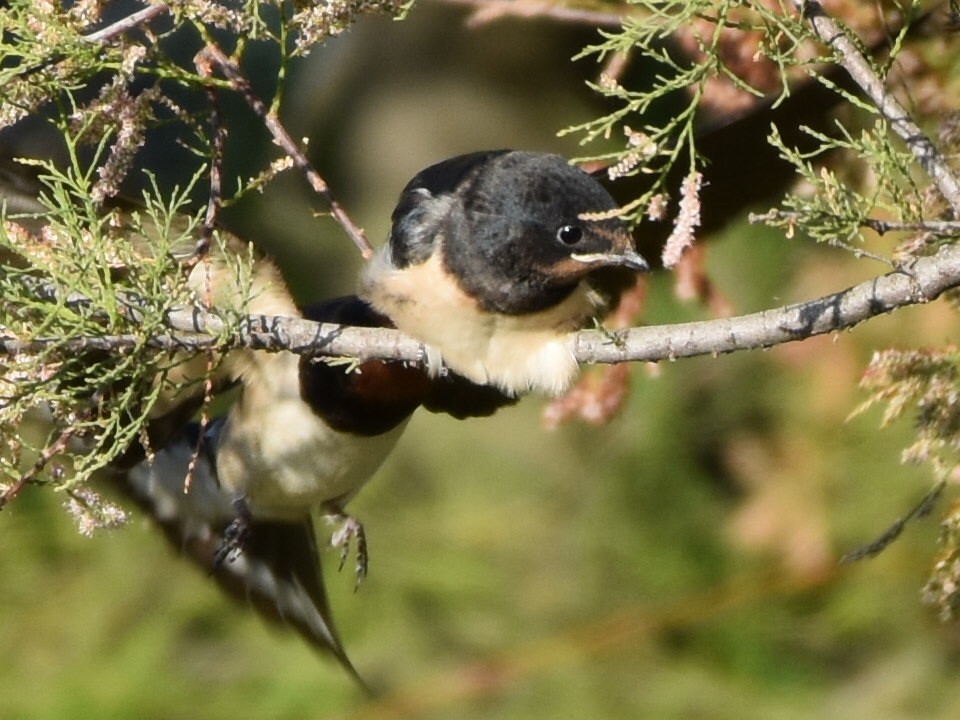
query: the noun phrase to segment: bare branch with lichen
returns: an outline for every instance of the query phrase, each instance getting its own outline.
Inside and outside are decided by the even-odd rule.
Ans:
[[[637,327],[616,331],[583,330],[570,336],[571,352],[580,363],[652,362],[765,348],[851,328],[872,318],[903,307],[931,302],[950,289],[960,285],[960,246],[945,245],[933,256],[915,259],[910,264],[841,291],[801,303],[735,317],[672,325]],[[170,310],[166,323],[176,333],[155,336],[145,341],[163,349],[212,347],[218,338],[229,348],[244,347],[268,351],[286,351],[309,355],[349,357],[359,360],[381,359],[419,363],[426,357],[421,344],[397,331],[386,329],[359,328],[292,318],[259,315],[243,317],[235,332],[222,335],[228,326],[218,314],[191,308]],[[39,338],[23,343],[8,338],[0,340],[0,347],[7,352],[41,351],[57,340]],[[119,349],[136,344],[137,338],[120,336],[109,338],[76,338],[76,350],[86,342],[97,348],[101,342]]]

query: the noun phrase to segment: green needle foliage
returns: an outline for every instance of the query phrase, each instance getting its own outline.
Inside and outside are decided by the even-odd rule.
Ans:
[[[22,481],[25,463],[30,481],[49,482],[60,489],[70,490],[116,459],[140,437],[150,412],[165,386],[165,375],[180,360],[157,346],[155,339],[168,333],[166,317],[173,308],[197,303],[186,283],[182,264],[183,248],[195,246],[199,219],[185,213],[189,188],[162,199],[158,190],[144,194],[142,208],[102,208],[91,199],[96,163],[84,167],[79,160],[77,138],[64,129],[72,165],[64,170],[42,161],[35,164],[43,191],[38,195],[38,212],[6,214],[0,233],[0,287],[5,301],[0,309],[0,332],[6,341],[23,346],[23,351],[7,355],[0,365],[0,422],[6,442],[0,448],[0,472],[12,481]],[[37,442],[28,442],[29,434],[15,431],[28,425],[33,417],[44,427]],[[69,447],[84,449],[69,455],[70,467],[46,462]]]

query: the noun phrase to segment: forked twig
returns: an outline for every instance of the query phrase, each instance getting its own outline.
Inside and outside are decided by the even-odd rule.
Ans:
[[[333,217],[344,229],[359,249],[365,260],[373,256],[373,249],[361,228],[354,223],[345,210],[334,197],[329,187],[294,141],[276,116],[255,93],[237,65],[214,43],[208,43],[200,54],[216,64],[234,89],[240,94],[248,105],[260,118],[278,146],[291,158],[295,166],[303,172],[314,191],[325,200]]]
[[[902,139],[919,163],[929,175],[953,210],[954,216],[960,218],[960,181],[943,156],[933,143],[916,124],[905,109],[887,89],[857,45],[835,21],[829,16],[817,0],[793,0],[795,4],[809,22],[817,36],[827,45],[836,50],[839,55],[838,61],[873,103],[884,118],[888,120],[893,131]]]

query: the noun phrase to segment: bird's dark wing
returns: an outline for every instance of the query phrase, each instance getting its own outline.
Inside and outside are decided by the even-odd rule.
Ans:
[[[423,401],[424,408],[433,413],[444,413],[461,420],[471,417],[484,417],[492,415],[501,408],[516,404],[520,398],[505,393],[495,386],[476,384],[452,372],[433,379],[428,392]]]
[[[332,654],[346,671],[362,686],[367,687],[347,656],[334,623],[324,584],[312,519],[297,523],[269,522],[253,522],[242,552],[235,560],[223,563],[212,573],[218,584],[231,596],[240,599],[245,597],[261,616],[272,622],[291,626],[310,644],[322,652]],[[210,546],[206,545],[200,560],[208,563]],[[220,545],[211,545],[215,553]]]
[[[506,394],[494,386],[476,384],[452,372],[431,379],[424,369],[399,363],[368,362],[361,366],[359,376],[344,375],[343,370],[313,363],[309,374],[302,372],[303,390],[316,398],[313,403],[329,407],[328,420],[334,420],[335,407],[342,412],[350,410],[354,425],[366,416],[365,425],[374,426],[377,418],[386,423],[400,409],[411,413],[420,403],[430,412],[447,414],[457,419],[490,416],[502,407],[515,404],[519,398]],[[304,317],[320,322],[332,322],[363,327],[394,327],[389,319],[356,296],[345,296],[304,308]],[[360,403],[367,403],[368,413],[360,413]]]
[[[224,531],[236,515],[231,498],[218,484],[213,460],[218,426],[216,422],[200,444],[196,425],[188,426],[185,432],[155,454],[152,463],[143,462],[115,476],[122,491],[136,502],[162,530],[173,548],[188,557],[214,580],[234,600],[249,604],[268,621],[292,627],[313,647],[334,657],[358,683],[366,687],[345,652],[334,624],[324,586],[313,524],[309,516],[298,522],[264,522],[252,518],[242,551],[234,559],[215,564],[215,556],[224,544]],[[188,466],[194,458],[195,464],[188,491],[183,490]]]

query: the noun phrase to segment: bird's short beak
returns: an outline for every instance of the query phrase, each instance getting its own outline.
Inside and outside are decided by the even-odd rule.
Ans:
[[[609,267],[614,266],[627,268],[639,272],[649,271],[650,267],[646,260],[632,248],[628,246],[616,252],[606,253],[594,253],[574,254],[570,256],[573,260],[598,267]]]

